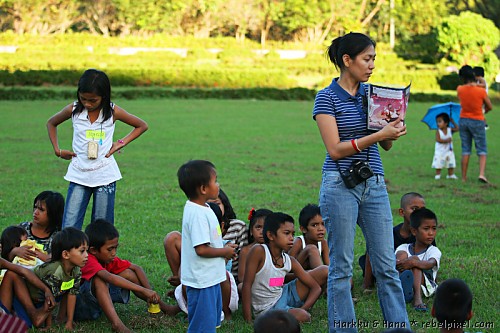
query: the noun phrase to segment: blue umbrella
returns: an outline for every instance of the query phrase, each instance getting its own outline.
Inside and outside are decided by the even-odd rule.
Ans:
[[[437,125],[436,118],[439,114],[446,113],[458,124],[460,116],[461,106],[460,104],[452,102],[447,103],[439,104],[433,106],[429,108],[427,112],[421,121],[428,125],[429,129],[433,130],[437,130]],[[453,128],[454,126],[450,120],[450,127]]]

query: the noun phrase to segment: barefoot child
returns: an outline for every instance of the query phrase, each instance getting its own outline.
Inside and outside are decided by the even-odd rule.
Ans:
[[[114,225],[101,218],[87,225],[85,232],[89,239],[89,249],[88,262],[82,269],[82,282],[76,306],[77,310],[76,320],[96,320],[103,311],[111,323],[113,330],[120,332],[131,332],[120,319],[112,303],[128,303],[131,290],[138,297],[150,304],[159,304],[161,311],[170,315],[175,315],[178,311],[175,306],[168,305],[161,301],[160,297],[151,287],[145,273],[141,267],[116,256],[117,249],[119,244],[119,234]]]
[[[252,310],[255,317],[269,310],[280,309],[287,311],[291,314],[300,322],[310,321],[311,317],[308,311],[314,304],[321,293],[321,287],[326,283],[328,272],[328,266],[322,265],[309,272],[305,271],[295,258],[291,257],[286,253],[292,246],[294,234],[294,221],[292,217],[283,213],[272,213],[266,217],[263,231],[265,244],[256,245],[250,250],[246,264],[242,293],[243,318],[248,322],[252,322]],[[284,284],[286,273],[293,272],[297,278],[289,283]]]
[[[303,235],[296,237],[293,245],[289,253],[290,256],[295,257],[305,270],[313,269],[324,264],[329,266],[329,251],[327,242],[324,237],[326,232],[325,224],[321,216],[319,206],[312,204],[307,204],[301,211],[299,215],[299,221],[300,229]]]
[[[24,320],[28,328],[35,327],[39,327],[44,324],[56,303],[52,293],[48,286],[43,283],[32,271],[21,266],[12,263],[0,257],[0,268],[7,270],[0,286],[0,305],[6,313],[12,313]],[[35,301],[38,305],[43,304],[41,307],[37,308],[31,298],[26,283],[30,284],[42,291],[43,296]],[[18,302],[13,301],[15,296]]]
[[[411,227],[411,232],[417,240],[413,243],[400,245],[396,250],[396,267],[399,272],[405,298],[413,289],[413,305],[415,310],[424,312],[428,310],[426,305],[422,299],[422,292],[427,298],[433,295],[437,286],[436,281],[437,274],[441,257],[441,252],[437,247],[432,245],[436,236],[437,226],[437,217],[432,211],[426,208],[422,208],[413,212],[410,217]],[[405,276],[413,276],[413,283],[405,283],[405,281],[412,281]]]

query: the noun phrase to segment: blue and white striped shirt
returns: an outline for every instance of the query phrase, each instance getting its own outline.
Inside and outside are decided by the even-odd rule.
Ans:
[[[356,95],[352,96],[341,87],[337,82],[338,78],[335,78],[329,87],[323,89],[316,95],[313,113],[313,120],[319,114],[327,114],[335,117],[341,142],[348,141],[366,136],[373,133],[367,129],[367,115],[366,106],[363,107],[363,100],[367,95],[368,85],[361,83]],[[379,152],[377,143],[376,143],[356,154],[337,160],[341,170],[339,170],[337,164],[330,156],[327,151],[323,167],[323,171],[343,171],[348,168],[354,160],[361,160],[368,161],[374,173],[383,175],[384,171]]]

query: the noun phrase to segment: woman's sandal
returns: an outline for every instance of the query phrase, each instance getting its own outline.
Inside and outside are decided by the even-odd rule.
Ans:
[[[415,306],[414,305],[414,310],[416,310],[418,312],[427,312],[428,310],[428,309],[425,303],[420,303],[422,304],[419,304]]]
[[[488,184],[489,183],[487,179],[484,177],[479,177],[478,180],[483,183]]]

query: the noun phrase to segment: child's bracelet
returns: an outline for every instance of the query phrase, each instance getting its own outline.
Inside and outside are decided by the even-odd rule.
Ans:
[[[120,139],[119,141],[118,139],[118,143],[119,143],[123,144],[124,142],[124,141]]]
[[[361,152],[361,151],[358,146],[357,141],[357,139],[352,139],[351,142],[351,144],[354,149],[357,153]]]
[[[63,158],[61,156],[61,149],[59,149],[59,158]]]

